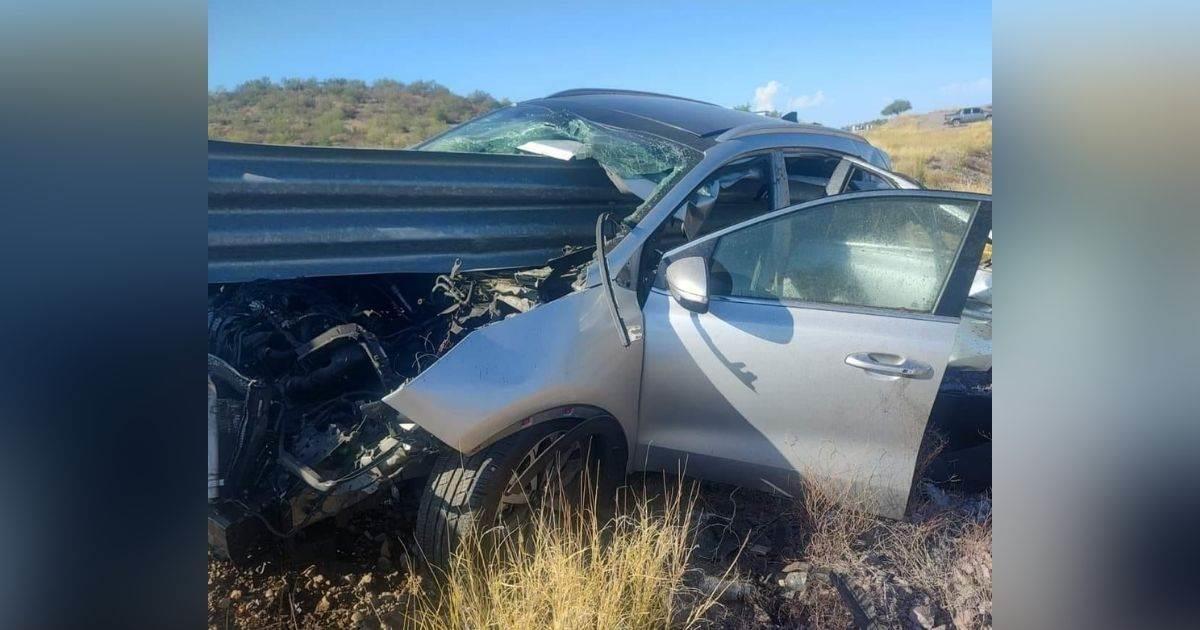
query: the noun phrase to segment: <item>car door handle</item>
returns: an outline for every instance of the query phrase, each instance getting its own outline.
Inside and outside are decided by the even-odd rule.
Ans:
[[[845,359],[846,364],[866,371],[885,375],[917,379],[927,379],[932,377],[933,369],[930,365],[886,353],[861,352],[848,355]]]

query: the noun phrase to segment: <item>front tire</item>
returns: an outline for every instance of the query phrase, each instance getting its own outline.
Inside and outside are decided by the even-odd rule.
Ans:
[[[503,439],[473,455],[468,456],[452,451],[441,454],[434,465],[417,514],[416,537],[428,563],[445,566],[460,542],[472,533],[478,534],[500,523],[501,516],[508,522],[510,509],[520,509],[520,505],[513,506],[513,483],[529,465],[548,449],[560,449],[562,458],[577,458],[579,463],[571,468],[578,473],[596,469],[583,464],[595,464],[599,451],[590,439],[583,442],[588,447],[572,450],[559,440],[579,421],[575,420],[555,420],[539,424]],[[527,499],[526,509],[533,509],[537,502],[536,497]],[[602,493],[597,499],[601,502],[612,500]],[[563,483],[575,483],[574,478]]]

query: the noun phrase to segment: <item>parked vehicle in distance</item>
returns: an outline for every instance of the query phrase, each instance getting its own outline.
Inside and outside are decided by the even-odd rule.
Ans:
[[[992,118],[992,111],[978,107],[966,107],[945,115],[945,124],[952,126],[956,126],[964,124],[986,120]]]
[[[632,471],[667,471],[794,496],[804,480],[851,485],[874,513],[903,517],[935,407],[948,383],[957,396],[984,397],[986,405],[945,405],[939,421],[958,427],[985,406],[990,431],[990,262],[981,282],[981,258],[991,230],[991,200],[986,195],[928,190],[891,170],[888,156],[858,136],[843,131],[762,117],[684,98],[616,90],[572,90],[495,111],[404,152],[210,144],[209,469],[210,541],[220,552],[235,556],[256,525],[284,538],[385,489],[418,488],[417,537],[428,558],[444,559],[467,530],[519,520],[553,478],[570,483],[598,470],[598,491],[605,497]],[[978,325],[964,326],[964,308]]]

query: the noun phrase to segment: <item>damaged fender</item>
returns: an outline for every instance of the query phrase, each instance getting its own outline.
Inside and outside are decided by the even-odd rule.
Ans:
[[[549,417],[541,412],[585,402],[605,410],[621,424],[631,453],[636,432],[637,406],[643,345],[639,339],[626,348],[617,342],[603,292],[597,286],[536,307],[529,312],[481,328],[471,333],[432,366],[387,396],[384,402],[443,442],[462,453],[470,454],[513,432]]]

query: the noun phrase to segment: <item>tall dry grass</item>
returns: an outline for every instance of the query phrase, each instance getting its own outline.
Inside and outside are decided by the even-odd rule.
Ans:
[[[447,567],[409,589],[402,625],[419,630],[529,628],[688,628],[703,625],[728,612],[728,620],[750,622],[745,612],[758,605],[792,607],[793,620],[814,628],[845,627],[860,623],[863,615],[878,627],[907,627],[913,606],[929,606],[940,623],[951,622],[957,628],[985,628],[991,626],[991,504],[984,496],[941,507],[926,502],[908,521],[895,522],[873,516],[853,485],[808,483],[794,514],[803,533],[802,556],[818,577],[810,580],[807,595],[768,603],[766,598],[781,594],[757,588],[754,602],[715,610],[738,560],[718,579],[692,580],[695,487],[678,478],[656,490],[627,491],[614,519],[602,520],[595,509],[568,509],[560,501],[541,507],[526,526],[496,537],[486,535],[465,541]],[[857,600],[854,611],[847,602],[847,588]]]
[[[461,545],[448,567],[434,578],[434,588],[417,591],[406,617],[407,626],[421,630],[515,628],[638,628],[696,627],[721,593],[706,593],[686,587],[684,579],[692,549],[691,532],[694,498],[681,483],[664,497],[627,496],[615,517],[602,523],[595,510],[571,510],[559,505],[538,510],[528,525],[493,541],[479,536]]]
[[[863,134],[870,142],[884,150],[892,157],[893,170],[912,177],[928,188],[991,193],[992,131],[992,120],[956,127],[940,126],[916,116],[901,116],[883,125],[869,130]]]

